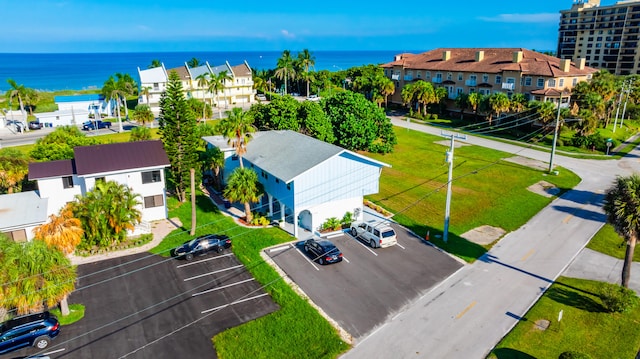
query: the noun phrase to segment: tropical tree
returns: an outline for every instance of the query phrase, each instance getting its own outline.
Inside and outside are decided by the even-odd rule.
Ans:
[[[312,54],[308,49],[304,49],[298,53],[298,59],[303,68],[305,73],[306,85],[306,95],[308,96],[310,93],[310,80],[313,78],[309,74],[310,67],[315,66],[315,58]]]
[[[160,128],[159,133],[171,164],[171,171],[168,181],[175,189],[178,199],[182,202],[186,201],[186,191],[190,186],[190,168],[197,168],[199,140],[195,117],[186,100],[183,91],[182,83],[179,76],[175,71],[170,71],[167,87],[160,100],[160,116],[159,120]]]
[[[76,248],[81,241],[85,231],[82,229],[80,220],[74,217],[72,205],[68,204],[61,209],[57,215],[53,214],[49,216],[49,221],[39,226],[34,229],[34,235],[35,239],[44,241],[48,246],[58,248],[63,254],[68,255],[74,252]]]
[[[303,101],[298,108],[299,132],[325,142],[334,143],[336,139],[333,130],[332,124],[330,120],[323,111],[322,107],[318,102],[310,101]]]
[[[460,119],[462,120],[464,117],[464,111],[468,108],[469,104],[469,95],[461,92],[455,100],[456,108],[457,106],[460,110]]]
[[[152,87],[150,86],[143,86],[140,91],[141,95],[144,95],[146,100],[146,103],[149,107],[150,105],[150,93],[152,89]]]
[[[491,110],[488,120],[490,126],[491,125],[493,113],[498,117],[499,117],[501,113],[508,111],[510,108],[510,101],[508,97],[505,93],[499,92],[494,92],[489,98],[489,102]]]
[[[30,160],[28,156],[22,152],[14,148],[9,147],[7,148],[0,149],[0,194],[13,193],[17,193],[22,191],[23,184],[26,182],[28,171],[28,167]]]
[[[128,74],[116,73],[116,87],[120,90],[122,95],[121,100],[122,100],[126,118],[129,119],[128,110],[127,100],[127,96],[137,96],[138,86],[135,80]]]
[[[32,115],[36,104],[40,98],[39,93],[37,90],[30,88],[25,88],[24,95],[24,102],[26,106],[29,110],[29,114]]]
[[[261,196],[264,192],[263,188],[259,181],[256,173],[254,170],[246,168],[236,168],[230,176],[226,187],[223,193],[225,197],[234,202],[240,202],[244,204],[246,221],[249,223],[252,221],[253,217],[251,212],[250,203],[258,202]]]
[[[621,277],[621,283],[625,288],[629,288],[629,283],[635,247],[640,229],[640,175],[635,173],[627,177],[618,177],[612,186],[605,194],[604,209],[607,216],[607,220],[614,228],[617,233],[625,239],[626,243],[626,250]]]
[[[388,78],[384,76],[380,78],[379,87],[380,94],[384,97],[385,108],[388,107],[388,96],[392,95],[395,91],[395,85],[393,81]]]
[[[475,116],[477,117],[482,97],[478,92],[474,92],[469,94],[468,101],[470,106],[474,112]]]
[[[25,114],[25,110],[23,100],[26,90],[25,86],[21,84],[19,85],[12,79],[8,79],[7,82],[9,84],[10,88],[6,93],[7,98],[10,104],[14,98],[17,98],[19,103],[19,107],[23,115]]]
[[[133,117],[135,121],[144,125],[147,123],[152,123],[154,119],[154,115],[149,106],[145,104],[138,104],[134,110]]]
[[[209,73],[205,73],[207,72],[201,74],[196,77],[197,83],[198,88],[201,90],[202,94],[202,101],[204,105],[206,99],[205,98],[206,90],[204,89],[208,89],[209,83]],[[203,106],[202,118],[206,120],[205,113],[206,106]]]
[[[133,128],[130,132],[130,142],[143,141],[151,140],[152,138],[152,134],[150,129],[146,127],[142,126],[138,126]]]
[[[289,50],[284,50],[281,56],[277,61],[277,67],[275,73],[276,78],[280,79],[284,81],[284,93],[286,94],[288,93],[287,86],[288,80],[295,77],[294,61],[291,55]]]
[[[81,221],[85,235],[80,247],[88,249],[93,246],[104,247],[116,244],[125,239],[128,230],[133,230],[135,226],[141,219],[141,213],[138,207],[141,203],[138,199],[139,195],[133,193],[132,189],[123,184],[112,181],[97,181],[93,189],[87,192],[84,196],[78,195],[72,205],[73,215]]]
[[[75,267],[71,265],[70,261],[60,250],[48,246],[45,242],[37,240],[24,243],[18,243],[11,240],[4,235],[0,234],[0,280],[3,284],[0,288],[0,308],[15,308],[19,315],[42,311],[47,308],[53,307],[60,303],[63,315],[68,312],[66,298],[75,288],[75,283],[77,276]]]
[[[252,138],[252,133],[256,131],[255,127],[253,125],[253,118],[250,113],[244,111],[240,108],[234,108],[230,111],[225,111],[227,117],[221,120],[219,124],[219,129],[222,134],[227,140],[227,141],[234,149],[236,154],[239,158],[240,167],[243,168],[242,156],[246,153],[246,147],[248,143]]]
[[[50,161],[66,159],[73,159],[74,155],[73,148],[80,146],[88,146],[100,143],[95,137],[89,137],[82,133],[77,126],[58,126],[55,130],[44,137],[37,140],[29,154],[30,157],[36,161]]]
[[[202,171],[210,170],[212,171],[214,180],[214,187],[219,191],[222,187],[222,177],[224,165],[225,161],[223,152],[219,148],[215,147],[209,147],[203,152],[201,152],[200,160],[202,164]]]
[[[516,93],[511,97],[510,102],[510,110],[516,113],[521,112],[527,107],[528,101],[523,93]]]
[[[187,63],[187,64],[190,68],[194,68],[199,66],[201,63],[201,61],[195,57],[192,57]]]
[[[148,67],[148,69],[159,67],[163,66],[162,65],[161,61],[158,59],[153,59]]]
[[[115,100],[116,108],[116,114],[119,125],[119,132],[122,132],[123,130],[120,107],[121,98],[124,97],[124,93],[118,85],[114,77],[110,76],[108,80],[104,83],[101,91],[104,96],[109,99],[110,103],[113,103]]]

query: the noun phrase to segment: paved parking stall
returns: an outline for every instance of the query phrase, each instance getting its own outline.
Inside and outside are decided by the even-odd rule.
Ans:
[[[59,336],[51,344],[47,352],[65,349],[52,355],[52,358],[215,358],[216,354],[210,339],[217,333],[275,311],[278,307],[229,250],[222,255],[214,254],[197,257],[191,262],[145,254],[133,255],[79,266],[77,288],[86,288],[72,293],[69,303],[83,303],[86,307],[85,317],[81,321],[62,328]],[[35,353],[32,347],[0,357],[13,358]]]
[[[461,263],[411,235],[401,227],[394,225],[398,238],[398,244],[391,247],[373,249],[347,233],[330,239],[342,252],[345,260],[339,263],[321,266],[311,261],[311,257],[305,253],[301,242],[271,249],[266,252],[282,270],[286,272],[307,295],[356,340],[362,338],[399,312],[403,307],[426,293],[435,285],[463,266]]]

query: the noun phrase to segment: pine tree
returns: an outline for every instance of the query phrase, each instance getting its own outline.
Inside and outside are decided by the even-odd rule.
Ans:
[[[187,103],[180,78],[176,71],[171,71],[167,87],[160,100],[160,136],[171,164],[171,172],[168,178],[169,184],[173,186],[179,201],[184,202],[186,198],[186,192],[190,185],[190,168],[198,168],[198,149],[197,123],[194,115]]]

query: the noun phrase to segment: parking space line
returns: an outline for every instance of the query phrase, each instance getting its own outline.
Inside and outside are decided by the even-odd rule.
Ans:
[[[192,265],[201,263],[207,261],[213,260],[224,257],[228,257],[234,255],[231,253],[227,253],[229,254],[225,254],[208,258],[201,260],[187,263],[185,264],[179,265],[175,268],[180,268]]]
[[[403,249],[403,250],[406,249],[405,247],[400,244],[400,242],[396,242],[396,245]]]
[[[351,263],[350,262],[347,258],[343,256],[343,260],[347,262],[347,263]]]
[[[254,280],[254,278],[250,278],[250,279],[243,280],[241,281],[226,285],[214,288],[200,292],[192,294],[192,298],[193,297],[208,293],[227,288],[241,284]]]
[[[218,310],[236,304],[255,299],[269,295],[266,293],[265,293],[252,297],[247,298],[230,303],[220,306],[202,311],[201,310],[201,314],[203,314]]]
[[[58,353],[66,350],[66,348],[62,348],[57,350],[56,350],[40,354],[41,355],[46,356],[52,354]],[[29,355],[27,358],[31,358]]]
[[[319,271],[319,269],[315,264],[315,263],[308,258],[303,252],[302,254],[302,250],[298,250],[300,251],[296,251],[309,263],[318,271]]]
[[[231,267],[203,274],[188,278],[186,278],[182,281],[188,281],[199,278],[204,277],[209,275],[227,271],[243,267],[243,265],[237,265]]]
[[[374,251],[367,245],[366,245],[360,241],[357,237],[352,236],[354,235],[349,235],[354,239],[355,239],[357,243],[358,243],[374,255],[377,256],[379,255]]]
[[[282,246],[270,249],[269,252],[276,252],[286,250],[290,248],[292,246],[288,245],[285,245],[287,246]]]

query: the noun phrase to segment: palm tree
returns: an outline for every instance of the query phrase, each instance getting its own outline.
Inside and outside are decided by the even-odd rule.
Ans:
[[[221,84],[225,95],[225,108],[228,108],[229,100],[228,101],[229,98],[226,93],[227,91],[227,82],[229,81],[233,81],[233,76],[225,70],[218,73],[218,80]]]
[[[489,115],[489,125],[491,125],[492,119],[494,112],[498,118],[501,113],[509,110],[511,105],[508,96],[504,93],[500,92],[496,92],[491,95],[489,99],[489,103],[491,108],[491,111]]]
[[[475,116],[477,117],[482,97],[478,92],[471,92],[468,97],[468,101],[470,106],[474,112]]]
[[[138,104],[134,110],[133,118],[135,121],[144,125],[148,122],[152,123],[154,119],[154,117],[153,113],[148,105],[142,104]]]
[[[635,173],[627,177],[618,177],[611,188],[605,194],[604,210],[607,215],[607,220],[614,228],[616,232],[626,240],[626,250],[621,279],[621,285],[628,289],[631,272],[631,266],[633,259],[635,247],[640,229],[640,175]]]
[[[240,202],[244,204],[246,221],[247,223],[251,222],[253,218],[250,206],[250,202],[258,202],[263,192],[262,186],[258,181],[257,173],[251,169],[241,168],[236,168],[229,178],[227,185],[223,193],[224,196],[230,200],[236,202]]]
[[[12,147],[8,147],[0,150],[0,193],[17,193],[22,191],[22,186],[28,174],[29,158],[26,154]]]
[[[150,108],[150,93],[152,89],[152,87],[150,86],[143,86],[141,89],[141,94],[145,96],[146,102],[146,106],[147,104]]]
[[[19,102],[19,106],[22,114],[26,120],[24,105],[23,101],[23,97],[26,91],[25,85],[19,85],[12,79],[8,79],[7,82],[10,86],[10,90],[5,93],[8,99],[10,104],[11,104],[12,99],[17,98]]]
[[[121,100],[123,104],[125,111],[125,115],[127,119],[129,118],[128,111],[127,101],[126,96],[137,95],[137,90],[138,86],[135,80],[128,74],[116,73],[116,84],[117,88],[121,91]]]
[[[305,78],[306,80],[306,95],[309,96],[310,86],[310,78],[309,73],[310,67],[315,66],[315,58],[312,54],[308,49],[303,49],[303,51],[298,54],[298,59],[304,70],[306,74]]]
[[[275,76],[279,79],[284,80],[284,93],[287,94],[288,92],[287,87],[288,79],[295,76],[294,62],[289,50],[284,50],[282,55],[277,61],[277,68],[275,72]]]
[[[201,62],[200,60],[194,57],[188,61],[187,64],[190,68],[194,68],[199,66]]]
[[[393,81],[386,77],[382,77],[380,85],[380,92],[384,98],[385,108],[388,107],[388,96],[392,95],[395,91],[395,85]]]
[[[212,76],[208,84],[208,91],[211,93],[215,93],[218,110],[219,114],[219,118],[221,118],[221,108],[219,100],[219,92],[225,90],[225,81],[231,77],[228,76],[226,71],[222,71],[216,75]],[[214,107],[212,102],[211,107]],[[211,100],[213,102],[213,96]]]
[[[162,65],[161,61],[157,59],[153,59],[148,67],[148,69],[159,67],[163,66]]]
[[[203,109],[203,117],[201,118],[205,119],[205,114],[206,106],[204,105],[206,100],[205,97],[205,89],[208,89],[209,83],[209,73],[202,73],[196,77],[197,83],[198,88],[202,91]]]
[[[422,110],[423,115],[427,115],[427,106],[432,103],[436,103],[437,101],[436,94],[432,84],[428,82],[420,80],[416,84],[417,88],[415,93],[415,97],[419,104],[422,104],[423,112]]]
[[[68,255],[74,252],[76,247],[81,241],[84,231],[81,226],[80,220],[74,217],[71,206],[68,204],[60,210],[58,215],[53,214],[49,216],[49,221],[35,228],[34,233],[35,239],[41,240],[51,247],[59,249],[63,254]]]
[[[232,111],[225,111],[227,117],[219,123],[219,128],[222,135],[226,138],[228,142],[234,149],[239,159],[240,167],[243,168],[242,156],[246,151],[246,147],[248,143],[252,138],[252,133],[256,131],[255,127],[253,125],[253,117],[248,112],[244,112],[241,108],[232,108]]]
[[[216,147],[206,148],[205,152],[201,153],[201,160],[203,168],[202,167],[203,171],[211,169],[213,173],[214,182],[214,186],[218,191],[222,187],[221,184],[222,173],[224,166],[225,161],[223,152],[218,148]]]
[[[464,113],[465,109],[469,106],[469,95],[462,93],[461,92],[455,100],[456,105],[460,110],[460,119],[462,120],[464,117]]]
[[[104,84],[102,90],[102,94],[112,102],[115,101],[116,105],[116,115],[118,120],[119,126],[119,132],[122,132],[123,130],[122,122],[120,112],[120,99],[123,95],[122,91],[118,86],[113,76],[110,76],[108,80]]]

